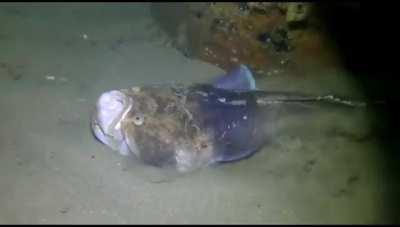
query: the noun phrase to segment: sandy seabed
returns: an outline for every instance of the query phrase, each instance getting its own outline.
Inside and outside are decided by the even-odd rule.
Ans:
[[[79,223],[94,224],[121,223],[227,223],[299,223],[386,223],[385,196],[381,177],[381,163],[378,157],[379,148],[374,139],[363,139],[369,132],[367,114],[362,110],[346,111],[320,110],[311,115],[288,118],[282,124],[288,127],[273,143],[249,159],[223,166],[206,168],[182,177],[164,180],[158,170],[141,165],[108,149],[93,138],[89,126],[90,115],[97,97],[104,91],[151,83],[161,83],[175,81],[186,83],[206,81],[223,71],[213,65],[187,58],[167,44],[167,39],[150,16],[148,4],[49,4],[0,4],[0,220],[2,224]],[[352,87],[344,80],[339,80],[336,72],[326,72],[323,79],[289,81],[286,77],[268,78],[260,83],[260,87],[286,88],[290,90],[329,91],[344,92]]]

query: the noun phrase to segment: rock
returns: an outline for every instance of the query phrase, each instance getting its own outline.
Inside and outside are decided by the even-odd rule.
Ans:
[[[296,67],[296,57],[304,54],[296,54],[297,48],[303,51],[314,45],[307,42],[303,35],[309,31],[307,26],[296,26],[309,20],[312,3],[304,3],[248,2],[218,2],[216,3],[160,3],[152,4],[152,13],[161,26],[173,39],[173,46],[183,52],[186,56],[202,60],[218,66],[227,71],[235,67],[239,64],[246,64],[257,75],[275,75],[272,69],[282,72]],[[304,45],[309,47],[302,48],[297,45]],[[290,61],[294,64],[285,64]]]
[[[291,22],[296,22],[305,20],[309,15],[310,11],[311,5],[310,3],[288,3],[287,8],[286,17],[286,21],[290,23]]]

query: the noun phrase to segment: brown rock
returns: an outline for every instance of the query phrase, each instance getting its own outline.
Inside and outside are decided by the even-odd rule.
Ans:
[[[266,2],[234,3],[223,2],[219,3],[161,3],[153,4],[153,13],[162,26],[175,41],[174,45],[191,57],[200,59],[218,66],[227,71],[240,64],[246,64],[255,72],[261,72],[261,74],[270,75],[272,71],[288,69],[288,65],[281,62],[291,62],[289,69],[295,71],[299,68],[303,68],[306,63],[320,58],[327,62],[332,61],[331,55],[327,54],[321,58],[321,53],[326,53],[323,39],[315,32],[307,29],[291,31],[288,27],[288,22],[303,20],[309,15],[310,3],[282,3]],[[266,40],[260,39],[260,37],[268,39]]]

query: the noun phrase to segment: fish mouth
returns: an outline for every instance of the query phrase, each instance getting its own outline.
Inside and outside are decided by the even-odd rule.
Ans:
[[[107,131],[110,132],[117,131],[121,131],[121,126],[122,122],[126,117],[130,110],[132,109],[133,103],[132,99],[129,97],[127,97],[127,101],[128,102],[124,103],[124,107],[123,109],[117,117],[115,117],[111,124],[108,126]],[[112,136],[114,135],[109,135]]]
[[[104,94],[100,97],[97,106],[96,110],[92,119],[92,130],[96,138],[105,144],[109,146],[114,150],[121,150],[124,142],[124,138],[121,126],[122,123],[131,109],[133,105],[133,100],[122,92],[118,91],[112,91]],[[112,108],[113,105],[119,105],[119,107],[115,112]],[[110,116],[106,115],[107,116],[102,115],[103,111],[111,114]],[[111,100],[104,101],[105,98]]]
[[[118,142],[110,136],[105,133],[103,129],[96,120],[96,118],[94,118],[92,125],[92,131],[94,135],[99,141],[108,146],[112,149],[117,151],[119,149]]]

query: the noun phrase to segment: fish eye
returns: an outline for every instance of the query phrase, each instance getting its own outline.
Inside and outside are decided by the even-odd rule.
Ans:
[[[139,114],[138,114],[134,116],[133,119],[133,123],[138,126],[142,125],[144,121],[144,116]]]

